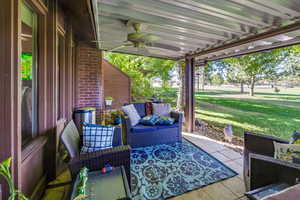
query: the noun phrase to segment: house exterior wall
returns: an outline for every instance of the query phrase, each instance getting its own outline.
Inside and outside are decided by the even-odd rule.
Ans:
[[[60,139],[61,133],[68,121],[72,119],[72,114],[75,104],[87,106],[86,99],[83,98],[85,90],[77,90],[74,88],[80,85],[85,86],[90,90],[95,92],[100,91],[94,97],[93,95],[86,97],[89,102],[100,105],[101,87],[101,80],[97,73],[100,73],[100,52],[94,47],[85,46],[77,41],[82,40],[87,41],[73,29],[75,17],[72,12],[61,5],[63,3],[70,5],[74,5],[71,1],[65,0],[53,0],[49,1],[35,0],[2,0],[0,8],[0,87],[1,91],[0,100],[0,106],[2,114],[0,117],[0,162],[9,157],[12,157],[12,173],[16,187],[21,190],[32,200],[39,199],[47,182],[55,178],[60,171],[64,166],[61,157],[61,148]],[[24,147],[21,146],[21,121],[21,75],[20,56],[22,48],[21,43],[21,1],[25,1],[34,11],[38,16],[38,47],[37,51],[38,57],[37,63],[38,69],[37,90],[37,111],[38,117],[37,124],[38,128],[37,132],[37,136],[32,139],[29,144]],[[0,175],[0,199],[8,199],[8,188],[4,179]],[[64,48],[62,58],[58,59],[58,35],[64,38]],[[76,5],[83,9],[81,10],[77,9],[77,15],[84,19],[80,12],[88,13],[83,7],[87,3],[84,0],[76,1]],[[86,66],[89,71],[88,76],[83,71],[77,74],[75,64],[78,60],[80,67]],[[84,76],[94,80],[87,82],[80,79],[79,84],[75,84],[75,75]],[[81,98],[78,102],[74,100],[76,96],[76,91]],[[47,6],[42,2],[48,2]],[[23,49],[31,49],[23,46]],[[77,59],[82,56],[85,59]],[[76,49],[79,50],[78,55]],[[60,64],[57,63],[61,60]]]
[[[101,121],[101,111],[103,107],[103,75],[101,61],[101,51],[93,47],[88,46],[84,44],[79,44],[77,48],[77,54],[76,75],[76,79],[75,88],[76,92],[75,105],[76,108],[89,107],[96,107],[96,121],[99,122]]]
[[[123,103],[128,103],[131,101],[130,86],[130,78],[123,72],[103,58],[102,60],[103,71],[104,83],[104,97],[113,97],[113,101],[112,108],[119,108],[125,104]]]

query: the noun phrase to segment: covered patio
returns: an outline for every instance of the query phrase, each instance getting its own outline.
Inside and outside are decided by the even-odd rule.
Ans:
[[[185,60],[186,66],[185,82],[186,90],[185,115],[187,122],[186,124],[188,132],[193,132],[194,112],[194,73],[196,67],[205,67],[207,62],[276,48],[299,44],[299,16],[298,3],[295,1],[220,1],[188,1],[180,0],[174,1],[170,0],[156,1],[129,1],[125,0],[115,1],[98,0],[93,2],[97,34],[97,40],[95,41],[100,49],[120,53],[146,56],[177,60]],[[134,24],[139,24],[138,32],[157,37],[153,40],[145,40],[141,39],[142,47],[138,46],[140,40],[130,41],[129,33],[135,33]]]
[[[204,150],[237,172],[238,172],[238,175],[232,178],[219,182],[210,185],[169,199],[176,200],[196,200],[200,199],[211,200],[217,200],[221,199],[228,200],[246,200],[248,199],[244,194],[246,191],[243,179],[243,162],[242,155],[234,151],[223,144],[206,137],[200,136],[193,134],[187,133],[183,133],[184,138],[185,138]],[[59,175],[57,179],[49,183],[49,184],[42,199],[45,200],[49,200],[53,199],[62,200],[68,199],[68,195],[71,189],[71,184],[64,184],[67,182],[71,181],[70,174],[66,171]],[[58,185],[62,183],[64,185]]]
[[[194,89],[195,67],[204,67],[210,61],[293,45],[300,43],[300,2],[295,0],[241,0],[79,0],[75,2],[70,0],[3,0],[0,9],[0,88],[2,92],[0,99],[0,106],[2,113],[0,117],[0,162],[11,156],[12,162],[11,171],[15,186],[31,199],[67,199],[71,188],[70,177],[67,172],[66,151],[61,142],[61,135],[73,117],[74,108],[89,107],[96,107],[96,121],[101,123],[101,114],[105,108],[104,103],[103,79],[102,59],[104,51],[167,59],[185,62],[184,130],[182,136],[236,172],[237,176],[200,188],[173,198],[174,199],[206,199],[210,200],[223,199],[247,199],[244,194],[247,190],[265,186],[282,177],[280,175],[260,180],[261,173],[255,174],[251,187],[242,175],[244,166],[244,175],[249,176],[249,169],[245,169],[242,155],[211,139],[193,134],[195,126],[195,93]],[[264,172],[270,167],[269,175],[287,168],[288,176],[284,180],[293,185],[297,183],[299,166],[285,163],[274,159],[270,161],[274,153],[273,140],[286,143],[280,139],[268,138],[257,138],[249,133],[246,164],[252,159],[256,170],[261,166],[265,167]],[[0,178],[0,200],[8,199],[9,189],[4,179]],[[24,66],[23,57],[30,58],[29,71]],[[263,155],[251,157],[251,153]]]

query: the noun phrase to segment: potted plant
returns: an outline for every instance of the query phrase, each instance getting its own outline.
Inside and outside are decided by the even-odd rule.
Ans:
[[[30,200],[27,197],[18,190],[15,188],[14,184],[13,179],[10,172],[11,160],[13,159],[9,158],[0,163],[0,174],[4,177],[7,182],[9,187],[10,197],[9,196],[8,200],[13,200],[17,199],[22,200]]]
[[[119,125],[121,122],[121,117],[124,116],[124,112],[121,110],[116,110],[112,112],[111,111],[111,115],[114,122],[114,125]]]
[[[111,106],[112,105],[113,97],[105,97],[105,102],[106,106]]]

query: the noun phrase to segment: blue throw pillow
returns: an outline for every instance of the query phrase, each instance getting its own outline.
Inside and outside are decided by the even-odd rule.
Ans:
[[[175,119],[170,117],[160,117],[157,123],[157,124],[162,125],[172,125],[175,121]]]
[[[149,115],[147,116],[146,116],[141,119],[140,119],[139,123],[145,125],[153,126],[157,123],[158,119],[158,116],[154,115]]]
[[[110,148],[112,148],[113,137],[114,131],[114,127],[94,124],[84,124],[83,127],[83,146],[81,150],[81,154],[92,152],[99,150]]]

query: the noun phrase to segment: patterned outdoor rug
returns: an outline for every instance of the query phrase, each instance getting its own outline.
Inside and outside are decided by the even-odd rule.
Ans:
[[[131,155],[131,174],[132,194],[134,200],[163,199],[179,195],[191,190],[196,189],[234,176],[238,174],[200,148],[186,140],[182,140],[184,141],[181,143],[159,145],[133,149]]]

